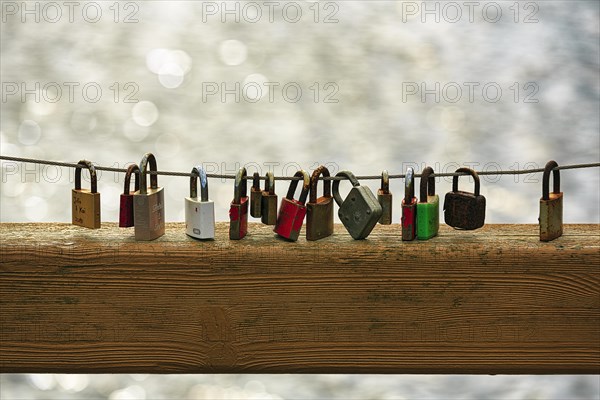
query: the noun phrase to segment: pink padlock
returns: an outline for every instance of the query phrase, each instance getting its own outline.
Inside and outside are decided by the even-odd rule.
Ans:
[[[415,239],[416,235],[416,216],[418,199],[414,195],[414,172],[413,168],[409,167],[405,177],[405,196],[401,203],[402,213],[401,223],[402,225],[402,240],[407,241],[411,241]]]
[[[124,193],[120,197],[119,227],[130,227],[134,226],[134,211],[133,194],[130,194],[130,185],[131,175],[135,173],[134,180],[135,191],[139,190],[139,183],[138,176],[140,171],[137,164],[133,164],[128,167],[125,177],[124,188]]]
[[[244,238],[247,233],[248,209],[247,182],[246,180],[247,174],[246,168],[242,167],[237,172],[234,184],[234,198],[231,203],[229,213],[230,221],[229,236],[230,240],[239,240]]]

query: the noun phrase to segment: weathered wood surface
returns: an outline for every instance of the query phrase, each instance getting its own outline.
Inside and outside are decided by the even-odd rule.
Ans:
[[[217,241],[199,242],[185,236],[183,224],[168,224],[166,236],[152,242],[134,242],[132,229],[121,229],[105,222],[99,231],[62,224],[4,224],[0,225],[0,372],[144,372],[167,373],[241,372],[474,373],[600,373],[600,225],[566,225],[564,236],[550,243],[539,242],[537,225],[490,225],[474,232],[455,231],[443,226],[439,237],[427,242],[401,242],[399,225],[378,226],[367,241],[353,241],[341,225],[336,227],[334,236],[317,242],[290,243],[276,238],[269,227],[251,223],[248,237],[238,242],[227,239],[227,224],[217,224]]]

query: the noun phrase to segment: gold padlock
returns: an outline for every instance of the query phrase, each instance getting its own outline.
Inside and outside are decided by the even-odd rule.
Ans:
[[[101,227],[101,216],[100,193],[97,192],[97,178],[95,168],[90,161],[85,160],[81,160],[76,168],[75,175],[75,187],[72,191],[72,224],[93,229],[97,229]],[[81,168],[86,168],[89,170],[91,183],[91,190],[81,189]]]

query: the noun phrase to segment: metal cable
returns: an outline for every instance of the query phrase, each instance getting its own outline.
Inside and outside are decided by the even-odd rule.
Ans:
[[[13,161],[25,163],[30,163],[73,168],[81,167],[78,163],[73,163],[18,157],[6,156],[0,155],[0,160]],[[518,175],[544,172],[544,168],[535,168],[537,169],[514,170],[488,171],[477,171],[477,175]],[[148,171],[148,174],[157,175],[172,176],[193,177],[197,175],[190,172],[158,171]],[[600,167],[600,163],[587,163],[585,164],[562,165],[552,170],[563,170]],[[94,165],[96,170],[104,171],[126,173],[126,169],[99,166]],[[429,177],[450,177],[468,175],[464,173],[449,172],[451,173],[434,173]],[[227,174],[215,174],[211,173],[206,176],[210,178],[231,179],[235,179],[235,175]],[[381,175],[368,175],[364,176],[355,176],[359,180],[377,180],[381,179]],[[290,176],[275,177],[275,180],[300,180],[303,178]],[[390,174],[388,179],[401,179],[405,178],[405,174]],[[321,177],[320,179],[327,180],[346,180],[346,177],[337,177],[333,176],[325,178]],[[245,180],[251,180],[254,176],[248,175]],[[420,174],[414,174],[414,177],[420,177]],[[264,175],[260,179],[267,179]]]

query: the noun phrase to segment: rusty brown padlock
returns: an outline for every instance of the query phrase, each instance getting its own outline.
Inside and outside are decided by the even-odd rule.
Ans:
[[[275,191],[275,183],[274,174],[271,172],[267,172],[266,177],[265,184],[265,188],[262,193],[261,200],[261,223],[268,225],[275,225],[277,218],[277,205],[278,197]]]
[[[253,184],[251,188],[250,199],[250,215],[255,218],[260,218],[262,210],[262,191],[260,187],[260,177],[258,172],[253,173]]]
[[[382,214],[379,223],[383,225],[388,225],[392,223],[392,210],[393,198],[392,194],[389,190],[389,175],[387,169],[382,172],[381,182],[381,186],[377,194],[378,200],[382,208]]]
[[[306,240],[314,241],[333,235],[333,227],[334,211],[333,207],[334,201],[331,192],[331,180],[323,180],[323,196],[317,198],[317,191],[318,181],[320,176],[326,177],[330,177],[330,172],[325,166],[321,165],[314,171],[310,180],[310,195],[307,207]]]
[[[559,170],[552,170],[558,166],[557,161],[551,160],[546,164],[543,175],[542,188],[542,196],[540,200],[540,212],[539,217],[540,241],[550,241],[561,236],[563,232],[563,194],[560,190],[560,179]],[[550,194],[549,187],[550,173],[553,173],[553,192]]]

